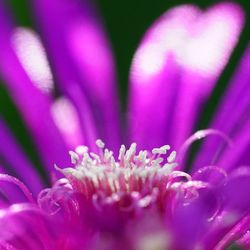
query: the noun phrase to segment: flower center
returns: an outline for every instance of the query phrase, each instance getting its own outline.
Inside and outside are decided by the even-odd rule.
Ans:
[[[77,147],[75,151],[70,151],[71,161],[74,167],[61,169],[57,167],[55,168],[65,175],[73,190],[84,195],[88,199],[92,199],[94,203],[97,207],[106,204],[117,203],[121,209],[130,209],[135,203],[139,207],[147,207],[156,202],[156,201],[165,200],[166,196],[169,195],[169,190],[177,189],[181,189],[180,186],[186,185],[189,190],[191,189],[188,183],[192,179],[189,175],[183,172],[174,170],[177,165],[175,161],[176,155],[175,151],[170,152],[170,145],[165,145],[159,148],[154,148],[151,152],[143,150],[136,152],[136,143],[132,143],[128,150],[123,144],[120,148],[118,160],[115,160],[112,151],[107,149],[101,140],[97,140],[96,144],[99,150],[99,154],[88,152],[88,148],[84,146]],[[190,193],[194,195],[193,187]],[[184,183],[183,178],[186,180]]]

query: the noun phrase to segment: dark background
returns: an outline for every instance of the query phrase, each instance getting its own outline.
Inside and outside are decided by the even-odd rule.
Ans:
[[[162,0],[92,0],[96,4],[113,47],[114,54],[116,61],[120,90],[123,111],[126,105],[127,85],[130,65],[132,57],[145,31],[152,23],[158,17],[171,7],[179,4],[192,3],[197,5],[202,8],[205,8],[220,1],[208,1],[204,0],[196,1]],[[233,53],[219,80],[219,83],[204,108],[203,116],[200,119],[196,129],[207,127],[207,126],[221,96],[224,92],[228,82],[248,44],[250,32],[250,4],[249,0],[242,0],[238,1],[234,1],[242,6],[246,13],[246,23],[238,44]],[[4,116],[13,132],[34,163],[41,169],[39,158],[28,132],[25,128],[21,119],[6,91],[0,83],[0,115]],[[11,7],[19,25],[31,27],[35,28],[32,19],[32,14],[28,5],[28,0],[5,0]]]

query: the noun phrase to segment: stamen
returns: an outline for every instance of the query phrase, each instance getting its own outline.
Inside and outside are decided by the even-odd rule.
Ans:
[[[121,145],[119,152],[119,157],[117,158],[121,161],[124,157],[126,150],[126,149],[125,145]]]
[[[101,149],[103,149],[105,146],[104,142],[102,140],[98,139],[97,141],[96,139],[96,145]]]
[[[1,174],[0,172],[0,182],[8,182],[16,186],[26,197],[31,203],[35,203],[34,199],[33,198],[32,194],[29,190],[25,185],[25,184],[18,180],[18,179],[7,174]]]
[[[99,155],[88,151],[88,147],[80,146],[74,151],[70,151],[71,160],[75,167],[71,168],[59,169],[57,166],[56,169],[63,173],[72,186],[72,189],[82,193],[88,198],[95,200],[100,191],[107,202],[117,202],[122,195],[137,193],[139,196],[137,200],[139,207],[145,207],[157,199],[159,191],[159,187],[163,185],[162,192],[166,192],[165,188],[174,188],[174,182],[183,182],[183,178],[190,181],[190,176],[181,172],[173,171],[177,164],[175,161],[176,155],[176,151],[172,151],[167,158],[160,155],[165,155],[170,148],[169,144],[159,148],[155,148],[150,152],[146,150],[142,150],[136,153],[136,143],[132,143],[128,149],[123,145],[120,147],[118,159],[116,160],[113,155],[113,151],[106,149],[103,141],[97,139],[96,144],[100,150]]]
[[[168,158],[167,159],[168,162],[171,163],[175,161],[176,157],[176,151],[172,151]]]
[[[84,146],[80,146],[76,147],[76,150],[75,150],[77,154],[82,155],[87,152],[88,152],[88,147]]]
[[[136,143],[132,143],[130,147],[127,151],[125,155],[125,161],[128,165],[131,160],[132,162],[134,155],[135,157],[136,149],[136,145],[137,147]]]
[[[153,154],[165,154],[168,152],[166,151],[170,149],[170,146],[169,145],[165,145],[159,148],[154,148],[152,151]]]
[[[90,156],[98,162],[96,163],[100,163],[100,157],[96,154],[92,152],[90,152]]]
[[[76,164],[79,160],[79,158],[78,154],[73,151],[69,151],[69,154],[71,158],[71,162],[72,164]]]

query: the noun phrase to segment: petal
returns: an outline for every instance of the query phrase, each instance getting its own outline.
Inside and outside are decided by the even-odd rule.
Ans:
[[[26,202],[30,202],[34,204],[35,204],[35,199],[34,201],[33,196],[29,189],[25,186],[26,185],[16,178],[7,174],[4,174],[0,173],[0,207],[3,208],[15,203]]]
[[[226,249],[230,244],[235,242],[236,241],[237,241],[237,245],[239,245],[243,246],[248,244],[249,240],[249,228],[250,218],[249,214],[245,216],[244,217],[232,230],[231,230],[224,236],[216,246],[216,250],[222,249]],[[246,245],[243,249],[247,249]]]
[[[250,150],[250,120],[248,117],[248,122],[245,123],[241,125],[241,128],[233,138],[234,142],[234,146],[233,147],[226,150],[223,153],[218,161],[218,166],[222,167],[228,171],[232,170],[236,167],[243,166],[250,166],[250,158],[249,154]]]
[[[29,250],[36,249],[46,249],[50,250],[54,249],[58,249],[56,245],[56,235],[53,226],[43,212],[36,207],[31,204],[20,203],[12,205],[8,208],[0,210],[0,226],[6,228],[0,232],[0,242],[1,250],[3,246],[8,249],[25,249]]]
[[[181,6],[172,10],[161,17],[146,34],[139,47],[132,62],[131,73],[131,84],[129,110],[131,135],[131,140],[136,141],[141,148],[143,146],[149,150],[151,147],[160,146],[169,141],[170,137],[170,123],[174,109],[172,105],[175,101],[178,89],[178,75],[180,68],[177,64],[173,52],[175,48],[181,47],[181,40],[183,36],[191,26],[194,21],[200,12],[194,7],[190,6]]]
[[[226,147],[225,144],[215,138],[212,138],[205,141],[204,144],[199,152],[194,164],[194,170],[205,165],[211,164],[211,160],[214,159],[214,164],[229,170],[240,165],[250,165],[250,158],[249,154],[250,146],[250,103],[250,86],[249,82],[250,78],[249,70],[250,62],[250,47],[247,51],[229,84],[228,88],[223,96],[214,118],[210,127],[215,128],[229,137],[233,143],[232,147]]]
[[[174,209],[171,220],[169,226],[167,224],[167,230],[170,225],[173,235],[173,245],[171,249],[188,249],[186,250],[198,249],[200,239],[203,234],[208,230],[209,226],[209,220],[217,213],[218,209],[218,199],[217,192],[212,189],[210,190],[206,189],[199,192],[199,196],[194,200],[188,203],[184,204],[183,200],[177,201],[177,205]]]
[[[0,141],[5,143],[0,143],[0,161],[4,166],[8,166],[8,168],[3,168],[4,173],[10,174],[16,177],[25,183],[26,183],[30,190],[36,195],[40,192],[44,184],[42,183],[41,178],[38,173],[25,156],[24,153],[19,146],[2,120],[0,118]]]
[[[146,146],[147,149],[167,143],[172,145],[177,149],[191,133],[201,105],[205,102],[212,90],[218,77],[228,60],[230,54],[237,41],[238,36],[243,24],[243,13],[237,5],[230,3],[222,3],[214,6],[203,13],[195,7],[190,5],[184,5],[173,9],[165,13],[153,26],[146,34],[141,44],[134,57],[131,70],[131,93],[129,107],[131,140],[137,141],[140,146]]]
[[[51,109],[51,113],[54,121],[57,127],[64,137],[65,141],[70,149],[73,149],[80,145],[83,145],[86,140],[85,140],[81,131],[80,121],[78,115],[77,111],[74,106],[70,101],[70,100],[64,97],[59,98],[53,102]]]
[[[56,0],[52,2],[48,0],[32,1],[40,29],[48,51],[50,56],[50,61],[60,88],[63,93],[68,96],[77,107],[83,127],[85,131],[85,136],[90,144],[99,137],[105,141],[110,148],[116,148],[119,144],[118,117],[118,110],[114,72],[114,67],[108,43],[100,25],[91,6],[90,1],[86,1]],[[95,126],[97,131],[92,131]],[[84,110],[90,114],[85,114]],[[88,124],[92,119],[92,124]],[[92,113],[88,112],[90,108]]]
[[[223,198],[222,203],[222,213],[218,216],[209,229],[204,239],[204,245],[207,247],[204,249],[214,249],[215,245],[217,245],[245,216],[249,214],[250,208],[250,198],[248,194],[245,190],[249,190],[250,186],[250,175],[243,172],[239,174],[234,176],[233,176],[225,186],[220,190],[218,194]]]
[[[0,73],[9,92],[13,100],[22,114],[23,118],[31,132],[34,138],[42,157],[43,162],[49,171],[53,171],[53,165],[56,163],[64,166],[69,163],[67,156],[67,151],[65,144],[52,119],[50,112],[52,97],[49,93],[51,85],[48,75],[49,70],[45,71],[41,69],[40,64],[32,69],[29,68],[31,64],[23,62],[33,58],[25,55],[29,48],[31,47],[31,52],[37,51],[36,56],[40,58],[37,63],[45,58],[38,56],[44,52],[39,50],[40,47],[36,44],[37,38],[30,30],[15,29],[10,20],[5,9],[1,5],[0,12],[0,55],[2,59],[0,62]],[[46,68],[46,62],[42,65]],[[37,76],[41,73],[41,79]],[[41,81],[45,84],[46,85],[41,85]],[[20,51],[21,52],[25,53],[21,56]],[[24,45],[20,45],[19,43],[24,43]],[[39,69],[42,71],[39,73]],[[46,83],[45,78],[48,82]]]

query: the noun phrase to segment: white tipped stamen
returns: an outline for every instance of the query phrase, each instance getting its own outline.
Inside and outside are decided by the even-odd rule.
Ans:
[[[108,150],[109,149],[105,149],[104,152],[104,162],[108,162],[106,163],[110,162],[110,160],[113,154],[113,152]]]
[[[153,160],[151,164],[153,165],[151,166],[157,166],[164,161],[164,159],[160,157],[156,158],[158,159]]]
[[[136,158],[135,156],[135,160],[141,161],[139,162],[142,164],[146,164],[147,156],[147,151],[146,150],[142,151],[142,149],[139,153],[139,154]]]
[[[96,154],[92,152],[90,152],[90,156],[95,160],[96,160],[96,162],[100,163],[101,162],[100,159],[99,155]]]
[[[116,161],[111,150],[106,149],[104,144],[101,140],[97,140],[96,144],[100,150],[99,154],[88,152],[88,148],[84,146],[77,147],[75,151],[69,151],[71,158],[71,162],[76,166],[72,168],[59,169],[56,165],[56,168],[66,176],[73,183],[78,183],[75,187],[82,186],[89,192],[94,189],[109,193],[129,192],[146,187],[151,188],[162,178],[167,178],[172,173],[174,168],[177,164],[175,162],[176,152],[174,151],[168,156],[167,160],[163,157],[159,156],[166,154],[170,147],[168,144],[159,148],[154,148],[151,153],[145,150],[142,150],[136,155],[136,143],[132,143],[127,151],[125,146],[121,145],[119,152],[118,160]],[[151,197],[146,197],[141,200],[139,205],[143,207],[147,206],[150,201]]]
[[[121,145],[119,152],[118,160],[119,160],[123,159],[126,151],[126,149],[125,145]]]
[[[125,155],[125,162],[126,160],[128,164],[129,163],[135,155],[136,151],[136,145],[137,147],[136,143],[132,143],[130,147],[127,151]]]
[[[165,145],[161,147],[161,149],[166,151],[169,150],[170,150],[170,145]]]
[[[71,158],[71,162],[72,164],[76,164],[79,160],[79,158],[78,154],[73,151],[69,151],[69,154]]]
[[[152,150],[152,154],[165,154],[168,152],[166,151],[170,149],[170,146],[169,145],[165,145],[159,148],[155,148]]]
[[[88,147],[84,146],[78,146],[77,148],[76,146],[75,152],[80,155],[82,155],[86,152],[88,152]]]
[[[172,151],[168,158],[167,159],[168,162],[171,163],[175,161],[176,157],[176,151]]]
[[[96,145],[101,149],[103,149],[105,147],[105,143],[101,140],[100,139],[96,140]]]
[[[114,157],[112,155],[110,158],[110,163],[113,169],[114,168],[116,167],[116,163]]]

